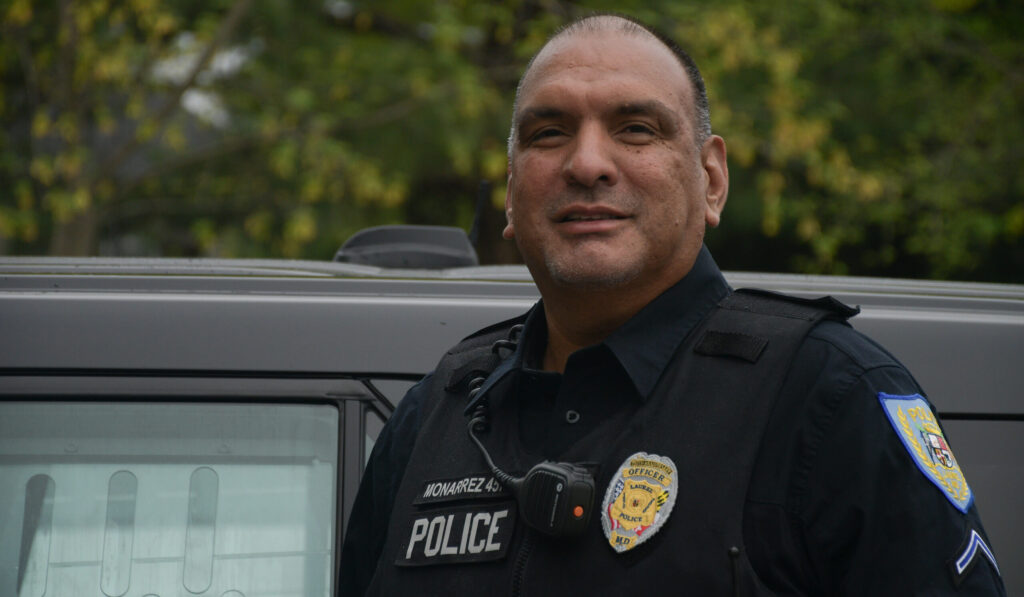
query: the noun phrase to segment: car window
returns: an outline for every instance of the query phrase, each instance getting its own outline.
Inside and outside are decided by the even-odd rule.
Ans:
[[[400,379],[373,379],[372,384],[392,405],[396,406],[402,399],[411,387],[412,387],[419,381],[412,381]]]
[[[367,463],[376,440],[386,421],[386,415],[376,408],[365,408],[364,413],[363,425],[365,442],[363,453],[363,466]],[[389,401],[391,405],[397,406],[408,390],[418,382],[414,381],[390,379],[374,379],[369,383]]]
[[[330,594],[335,542],[339,440],[339,411],[334,405],[250,403],[246,404],[119,402],[0,402],[0,595],[39,597],[46,595],[237,595],[322,596]]]

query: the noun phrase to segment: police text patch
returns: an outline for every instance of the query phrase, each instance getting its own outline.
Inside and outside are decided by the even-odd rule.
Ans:
[[[419,512],[405,532],[406,536],[395,563],[400,566],[416,566],[482,562],[502,559],[507,555],[515,523],[517,511],[515,501],[500,502]]]

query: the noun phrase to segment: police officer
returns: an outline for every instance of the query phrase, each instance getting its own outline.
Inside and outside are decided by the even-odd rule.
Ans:
[[[830,299],[809,301],[757,292],[732,292],[703,244],[705,225],[718,226],[729,188],[725,141],[711,132],[705,89],[696,65],[674,42],[627,18],[604,15],[578,20],[555,35],[531,61],[517,91],[511,135],[505,238],[514,239],[543,297],[525,317],[477,332],[444,356],[437,369],[409,392],[377,441],[356,500],[342,554],[341,595],[543,595],[647,593],[709,595],[1001,595],[1006,593],[970,490],[924,392],[897,360],[845,323],[856,312]]]

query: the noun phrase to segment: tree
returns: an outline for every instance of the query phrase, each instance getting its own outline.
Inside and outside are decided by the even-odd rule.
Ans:
[[[707,241],[725,268],[1019,281],[1024,267],[1024,182],[1019,174],[1022,84],[1021,31],[1024,9],[1007,2],[965,0],[748,2],[590,2],[586,6],[555,0],[477,2],[222,0],[96,0],[50,4],[12,0],[2,14],[0,113],[5,124],[0,143],[0,251],[13,253],[93,254],[112,253],[328,258],[349,234],[368,225],[403,222],[469,226],[481,179],[492,183],[479,252],[487,262],[514,260],[510,245],[499,240],[505,173],[505,145],[514,86],[527,59],[560,24],[585,12],[613,8],[638,16],[676,36],[701,64],[711,95],[713,123],[729,144],[733,182],[724,224]]]

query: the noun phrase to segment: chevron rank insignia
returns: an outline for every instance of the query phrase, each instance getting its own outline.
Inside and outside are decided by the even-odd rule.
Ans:
[[[957,554],[949,563],[953,576],[954,584],[959,587],[978,561],[982,558],[988,560],[997,575],[1001,575],[995,556],[985,541],[975,529],[969,527],[969,532]]]
[[[639,452],[626,459],[619,468],[618,474],[613,477],[606,492],[602,506],[602,527],[611,547],[619,554],[630,550],[647,540],[657,532],[668,518],[673,508],[678,490],[678,476],[676,467],[670,458]]]
[[[947,497],[954,506],[965,514],[973,501],[973,495],[960,468],[926,399],[918,394],[910,395],[893,395],[879,392],[878,397],[891,424],[920,471]]]

